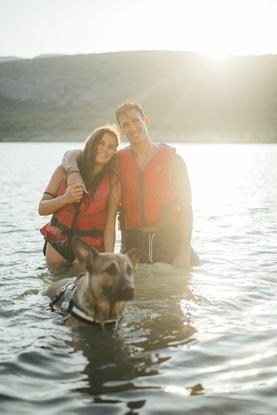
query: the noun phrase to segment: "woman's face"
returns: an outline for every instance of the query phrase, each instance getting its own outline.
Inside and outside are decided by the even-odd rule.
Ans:
[[[96,150],[96,156],[95,160],[96,164],[100,165],[104,165],[103,166],[109,162],[115,153],[117,147],[117,143],[116,138],[112,135],[108,133],[105,133],[98,144]]]

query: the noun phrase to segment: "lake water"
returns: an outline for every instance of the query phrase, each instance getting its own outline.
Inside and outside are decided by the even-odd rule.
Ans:
[[[136,299],[129,304],[124,322],[116,335],[96,333],[91,330],[73,331],[63,325],[60,316],[47,310],[48,300],[40,293],[51,282],[62,276],[48,273],[41,251],[42,239],[38,230],[47,220],[37,215],[37,204],[53,170],[60,160],[64,151],[81,145],[72,143],[0,143],[1,159],[0,167],[1,197],[0,226],[1,240],[0,251],[1,295],[0,306],[1,354],[0,377],[0,413],[14,415],[35,413],[48,415],[105,414],[193,414],[201,415],[230,414],[275,415],[277,410],[277,320],[276,315],[277,293],[277,145],[177,145],[187,164],[192,184],[194,216],[193,246],[201,258],[201,266],[193,269],[189,274],[162,264],[140,265],[136,275]]]

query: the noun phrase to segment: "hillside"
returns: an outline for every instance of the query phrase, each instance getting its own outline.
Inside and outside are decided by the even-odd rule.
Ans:
[[[3,56],[1,57],[0,55],[0,63],[5,62],[19,60],[21,60],[21,58],[13,56]]]
[[[108,121],[114,121],[113,113],[116,107],[125,100],[134,99],[141,103],[151,118],[151,133],[161,140],[208,141],[277,142],[277,56],[273,55],[265,56],[233,57],[220,61],[216,61],[198,54],[183,52],[151,51],[147,52],[129,52],[48,57],[41,59],[23,59],[0,63],[0,140],[37,140],[84,139],[91,129]]]

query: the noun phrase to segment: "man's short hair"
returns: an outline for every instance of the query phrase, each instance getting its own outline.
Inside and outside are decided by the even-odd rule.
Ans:
[[[134,109],[138,111],[142,117],[143,119],[145,115],[143,109],[138,103],[130,101],[131,102],[126,102],[120,105],[117,109],[115,113],[116,119],[119,126],[120,124],[120,123],[119,119],[122,114],[124,114],[129,111]]]

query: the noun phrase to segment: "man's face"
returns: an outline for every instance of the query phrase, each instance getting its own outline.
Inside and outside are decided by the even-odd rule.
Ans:
[[[147,124],[148,122],[147,118],[143,118],[139,112],[135,109],[131,109],[123,114],[121,114],[119,118],[119,122],[121,133],[127,137],[131,145],[135,146],[145,141],[145,140],[149,140],[149,136],[147,128]]]

